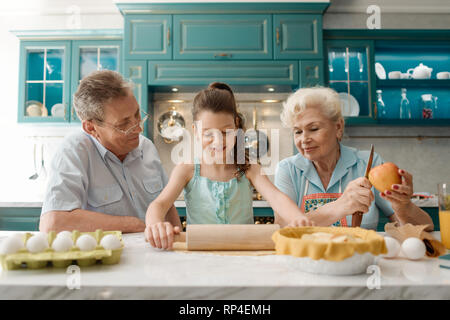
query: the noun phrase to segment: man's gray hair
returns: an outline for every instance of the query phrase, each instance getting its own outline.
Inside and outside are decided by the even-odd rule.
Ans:
[[[100,71],[95,71],[83,78],[75,94],[73,102],[76,113],[81,120],[91,120],[95,119],[100,120],[104,120],[104,106],[113,99],[127,96],[133,88],[132,83],[125,80],[120,73],[108,70],[102,70]]]

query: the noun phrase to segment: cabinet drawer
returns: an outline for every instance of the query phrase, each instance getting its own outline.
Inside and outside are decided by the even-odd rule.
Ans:
[[[145,15],[128,15],[125,19],[125,28],[124,55],[126,60],[147,59],[172,59],[171,33],[172,29],[172,19],[171,15],[153,15],[149,16]]]
[[[148,85],[206,85],[214,81],[222,81],[230,84],[251,85],[264,85],[268,84],[279,85],[290,85],[294,86],[298,84],[298,61],[150,61],[148,67]]]
[[[322,15],[300,15],[278,14],[274,16],[274,55],[275,59],[318,59],[322,58],[323,45],[322,44]]]
[[[174,33],[174,59],[206,59],[219,60],[242,59],[272,59],[272,15],[173,15]]]
[[[38,231],[39,229],[39,223],[40,219],[39,217],[35,218],[29,217],[0,217],[0,230],[17,231]]]

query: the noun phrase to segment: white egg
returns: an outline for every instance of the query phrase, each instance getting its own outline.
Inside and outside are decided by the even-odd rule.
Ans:
[[[426,252],[426,247],[422,240],[419,239],[414,237],[410,237],[403,241],[401,248],[402,252],[408,259],[415,260],[423,258]]]
[[[390,258],[396,257],[399,254],[401,247],[400,243],[394,238],[390,237],[384,237],[384,239],[388,253],[384,255],[383,256],[383,257]]]
[[[48,248],[49,248],[48,240],[46,235],[41,233],[38,233],[29,238],[26,243],[26,247],[30,252],[34,253],[38,253],[43,251]]]
[[[79,237],[76,242],[76,246],[81,250],[83,251],[87,251],[94,250],[97,245],[97,242],[95,238],[90,235],[86,234],[84,234]]]
[[[72,248],[73,244],[73,240],[65,235],[61,235],[61,236],[55,238],[52,244],[52,248],[57,252],[63,252],[68,251]]]
[[[66,237],[70,237],[68,238],[72,239],[72,232],[68,231],[63,231],[59,232],[56,236],[57,238],[62,236]]]
[[[120,248],[121,247],[121,243],[118,237],[112,234],[107,234],[109,235],[106,235],[101,239],[100,244],[103,247],[108,250],[115,250]]]
[[[11,254],[15,253],[21,249],[24,248],[24,245],[21,234],[13,234],[0,243],[0,254]]]

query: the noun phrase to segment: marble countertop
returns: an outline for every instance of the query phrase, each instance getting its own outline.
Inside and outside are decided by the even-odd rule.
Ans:
[[[135,299],[304,299],[352,299],[357,298],[392,299],[450,299],[450,270],[441,268],[437,259],[424,258],[416,262],[400,258],[392,259],[376,258],[376,272],[351,276],[330,276],[305,273],[294,268],[287,259],[296,259],[288,256],[223,256],[204,253],[189,253],[157,250],[144,241],[143,233],[123,235],[125,245],[119,265],[97,265],[80,269],[79,273],[72,274],[66,270],[48,267],[40,270],[1,270],[0,275],[0,299],[71,299],[75,298],[112,299],[118,298]],[[11,231],[1,231],[0,239],[6,237]],[[379,289],[369,288],[371,283],[379,283]],[[78,281],[79,290],[73,288],[74,279]],[[434,232],[434,236],[439,239],[439,232]]]

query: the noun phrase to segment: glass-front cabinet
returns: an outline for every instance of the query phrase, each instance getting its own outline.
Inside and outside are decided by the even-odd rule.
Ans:
[[[64,38],[68,40],[44,40],[48,34],[35,33],[27,36],[27,40],[22,40],[23,34],[18,35],[21,40],[21,50],[19,70],[19,97],[18,122],[45,123],[59,123],[80,122],[72,105],[72,98],[77,89],[81,79],[96,70],[106,69],[121,72],[121,35],[117,31],[107,32],[103,35],[94,31],[84,31],[80,34],[71,33],[58,36],[51,34],[52,38]]]
[[[341,100],[342,112],[347,122],[360,120],[371,121],[374,119],[374,110],[372,107],[372,91],[373,81],[370,76],[373,71],[372,63],[373,55],[373,41],[343,40],[325,41],[326,53],[326,61],[325,66],[327,77],[327,82],[329,86],[338,92]]]
[[[68,120],[68,113],[70,98],[70,41],[48,42],[22,42],[21,46],[20,84],[19,107],[19,122],[35,122],[36,120],[50,122],[62,122]]]
[[[73,41],[72,46],[72,59],[73,63],[72,70],[71,97],[75,93],[81,80],[92,72],[100,70],[109,70],[121,72],[120,63],[121,59],[120,54],[121,41],[116,41],[110,40],[94,41],[88,40],[84,41],[78,40],[80,41]],[[70,116],[72,121],[80,121],[77,116],[73,107]]]

